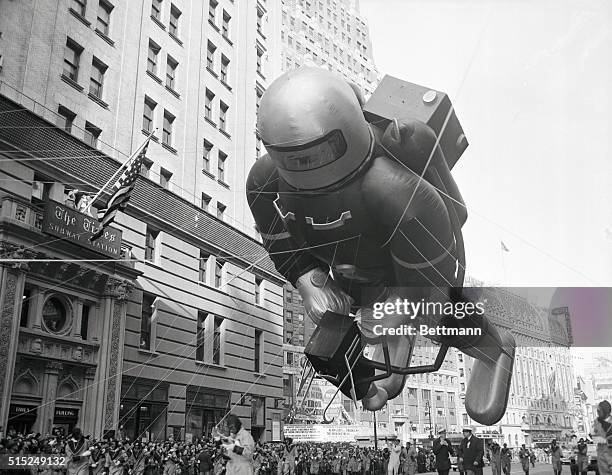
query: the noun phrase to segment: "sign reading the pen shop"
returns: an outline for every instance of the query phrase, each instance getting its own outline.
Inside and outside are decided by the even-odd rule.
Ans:
[[[79,212],[72,208],[63,205],[50,199],[45,205],[45,211],[42,229],[44,233],[52,235],[62,239],[62,240],[72,242],[82,247],[93,250],[104,255],[114,258],[119,258],[121,254],[121,248],[122,232],[115,228],[107,227],[102,236],[93,242],[88,239],[97,231],[100,225],[96,219],[92,217]]]

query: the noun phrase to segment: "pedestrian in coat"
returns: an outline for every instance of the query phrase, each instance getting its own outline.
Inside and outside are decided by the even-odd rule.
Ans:
[[[582,475],[586,475],[588,467],[589,462],[588,457],[588,448],[583,438],[580,438],[576,447],[576,460],[577,468],[578,472]]]
[[[597,408],[597,414],[598,416],[593,425],[593,440],[597,445],[597,460],[599,475],[612,475],[612,469],[612,407],[609,401],[605,400],[600,402]]]
[[[484,445],[483,440],[473,435],[473,428],[468,426],[463,429],[464,438],[462,440],[460,445],[461,449],[463,465],[467,475],[482,475],[482,469],[484,466]]]
[[[226,467],[226,475],[253,475],[253,459],[254,441],[251,435],[243,428],[239,417],[231,413],[226,418],[226,422],[229,433],[229,437],[224,441],[223,446],[225,453],[229,458]]]
[[[511,466],[512,454],[511,449],[508,448],[506,443],[504,443],[502,448],[500,452],[501,464],[501,468],[504,474],[505,475],[510,475],[511,470]]]
[[[80,428],[74,428],[72,435],[65,447],[67,462],[67,475],[89,475],[89,460],[90,454],[88,441],[82,434]]]
[[[410,442],[406,442],[405,453],[406,451],[405,458],[403,464],[403,469],[402,471],[403,475],[415,475],[417,471],[417,453],[413,446],[412,446]]]
[[[446,429],[439,430],[439,437],[433,440],[433,452],[435,455],[435,465],[439,475],[448,475],[449,471],[451,467],[450,456],[454,456],[455,452],[450,442],[446,438]]]
[[[525,475],[529,475],[530,463],[530,455],[531,455],[529,451],[523,443],[519,452],[519,458]]]
[[[491,446],[491,453],[490,458],[492,475],[501,475],[501,450],[499,445],[497,442],[493,442]]]
[[[562,452],[561,447],[557,445],[556,439],[553,439],[551,443],[550,449],[551,461],[553,469],[555,475],[560,475],[562,470],[562,464],[561,460],[562,456]]]

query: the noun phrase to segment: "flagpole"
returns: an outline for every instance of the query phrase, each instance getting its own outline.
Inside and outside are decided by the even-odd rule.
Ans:
[[[109,185],[130,162],[141,152],[145,145],[149,142],[157,128],[156,128],[151,131],[149,135],[145,140],[128,158],[117,170],[112,176],[102,187],[94,197],[89,203],[87,207],[83,212],[86,213],[90,210],[91,207]]]
[[[504,280],[503,285],[506,286],[508,285],[507,278],[505,262],[504,253],[505,252],[503,248],[502,249],[500,245],[500,249],[502,260],[502,267],[504,275]]]

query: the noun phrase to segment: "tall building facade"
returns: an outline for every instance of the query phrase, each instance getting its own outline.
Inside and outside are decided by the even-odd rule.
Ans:
[[[17,260],[0,264],[0,289],[0,433],[12,428],[46,433],[55,427],[69,430],[76,425],[97,438],[106,433],[123,434],[133,439],[160,440],[171,436],[185,440],[204,435],[230,410],[238,414],[257,439],[280,440],[283,340],[283,278],[277,274],[259,243],[243,194],[249,166],[256,159],[257,143],[254,131],[257,86],[265,87],[274,69],[266,54],[275,9],[268,10],[267,1],[75,0],[55,2],[33,0],[0,3],[0,109],[0,200],[0,256]],[[97,223],[92,214],[75,208],[75,191],[95,193],[152,132],[145,163],[125,213],[119,213],[112,228],[94,245],[87,240]]]
[[[563,442],[568,441],[573,433],[575,421],[574,371],[570,349],[572,335],[565,330],[569,315],[559,315],[539,307],[523,297],[502,289],[487,289],[485,293],[488,300],[486,307],[492,309],[491,320],[500,327],[508,329],[514,336],[517,346],[507,410],[501,421],[490,427],[484,427],[471,420],[466,412],[462,411],[462,424],[475,425],[477,433],[506,444],[510,447],[520,447],[522,443],[531,446],[547,446],[553,438]],[[459,382],[462,398],[474,362],[472,358],[463,356]]]
[[[204,0],[197,2],[182,0],[148,0],[124,1],[102,0],[64,0],[57,2],[29,0],[25,2],[2,2],[0,49],[3,59],[1,80],[57,114],[58,125],[96,148],[121,161],[141,144],[149,133],[153,133],[154,141],[149,148],[147,167],[151,178],[174,193],[252,236],[257,237],[252,218],[244,197],[244,182],[259,148],[254,132],[257,90],[264,90],[277,69],[269,52],[275,33],[275,17],[281,9],[268,4],[279,0]]]

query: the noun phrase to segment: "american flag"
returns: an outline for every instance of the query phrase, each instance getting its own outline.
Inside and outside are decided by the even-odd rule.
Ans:
[[[103,235],[106,227],[112,223],[118,210],[122,210],[126,208],[137,178],[140,173],[142,165],[146,157],[146,153],[149,141],[147,140],[138,156],[132,162],[119,178],[113,187],[116,190],[111,197],[106,208],[99,210],[97,216],[100,226],[98,230],[89,238],[91,243]]]

